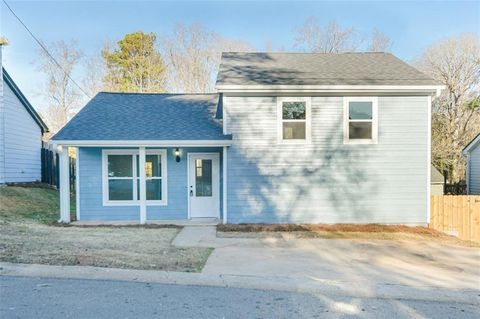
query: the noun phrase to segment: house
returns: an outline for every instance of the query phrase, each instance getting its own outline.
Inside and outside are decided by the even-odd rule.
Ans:
[[[434,165],[431,165],[431,189],[430,194],[433,195],[443,195],[444,193],[444,189],[445,179],[443,175],[436,169]]]
[[[463,153],[466,158],[467,165],[466,172],[467,194],[480,195],[480,133],[463,149]]]
[[[5,69],[0,67],[1,73],[0,92],[0,184],[9,183],[19,183],[41,181],[41,159],[42,137],[43,133],[47,132],[48,128]]]
[[[218,94],[142,94],[98,93],[52,140],[61,154],[61,221],[69,223],[68,168],[67,147],[78,147],[77,168],[77,218],[81,220],[133,220],[142,223],[155,220],[183,220],[199,218],[215,218],[225,223],[374,223],[427,224],[429,220],[430,166],[430,121],[431,99],[444,87],[394,56],[386,53],[307,54],[286,53],[223,53],[216,85]]]

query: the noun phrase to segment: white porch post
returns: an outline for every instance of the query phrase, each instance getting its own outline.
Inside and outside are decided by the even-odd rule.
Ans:
[[[59,222],[64,223],[70,223],[70,183],[69,160],[68,147],[63,146],[58,148],[59,156],[59,172],[60,174],[59,179],[59,183],[60,191],[59,189],[60,197],[60,218]]]
[[[146,191],[145,166],[146,156],[145,147],[140,147],[139,150],[139,180],[140,186],[139,184],[140,198],[140,224],[145,224],[146,222]]]
[[[222,154],[223,154],[222,162],[223,166],[223,189],[222,187],[223,193],[223,224],[227,224],[227,149],[229,149],[225,146],[224,145]]]

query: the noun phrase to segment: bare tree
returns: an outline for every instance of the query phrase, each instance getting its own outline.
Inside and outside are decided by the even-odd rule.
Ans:
[[[480,38],[473,34],[464,34],[460,36],[445,39],[429,47],[417,62],[417,66],[426,73],[446,86],[446,88],[440,97],[434,101],[432,123],[432,154],[434,163],[437,167],[449,169],[452,181],[458,181],[464,178],[465,170],[465,164],[461,152],[463,148],[476,134],[480,133]]]
[[[40,93],[46,100],[46,106],[41,113],[46,121],[52,133],[56,132],[65,125],[70,118],[77,112],[84,98],[71,80],[74,72],[80,61],[83,56],[83,52],[79,50],[76,40],[69,43],[62,41],[57,41],[48,46],[51,53],[61,67],[61,69],[44,50],[39,51],[38,69],[46,76],[46,82]]]
[[[344,28],[335,22],[337,21],[331,21],[326,27],[322,27],[316,18],[310,16],[301,27],[296,30],[295,45],[300,49],[307,52],[332,53],[346,52],[351,51],[356,51],[363,41],[357,31],[353,28]]]
[[[107,91],[112,91],[114,86],[109,86],[104,83],[102,79],[106,76],[106,67],[101,55],[102,54],[97,54],[88,57],[85,59],[83,64],[86,70],[85,75],[82,81],[82,86],[92,99],[97,93],[104,90]]]
[[[390,51],[391,47],[392,47],[393,43],[389,37],[376,28],[375,27],[372,33],[371,40],[371,41],[368,48],[368,51],[373,52],[386,52]]]
[[[240,41],[224,38],[217,34],[207,30],[201,24],[194,24],[187,26],[181,24],[177,24],[174,29],[171,37],[165,37],[162,42],[162,50],[167,61],[168,75],[167,84],[169,91],[190,93],[195,92],[212,92],[214,88],[215,77],[217,73],[222,51],[244,51],[249,50],[249,46]]]

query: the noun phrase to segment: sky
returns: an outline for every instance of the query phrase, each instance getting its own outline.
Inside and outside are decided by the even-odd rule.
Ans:
[[[427,47],[444,38],[468,32],[480,35],[480,1],[270,1],[66,1],[21,1],[5,0],[36,36],[47,44],[60,40],[76,40],[87,57],[97,54],[105,41],[118,41],[127,33],[136,31],[155,32],[160,36],[169,34],[177,23],[189,24],[197,23],[225,37],[238,39],[247,42],[258,51],[265,51],[270,44],[275,49],[295,52],[295,30],[303,24],[306,19],[313,16],[323,25],[334,20],[343,27],[354,27],[358,32],[368,34],[376,27],[394,41],[391,51],[400,58],[408,62],[418,58]],[[45,79],[38,69],[38,45],[0,0],[0,34],[9,40],[9,45],[3,48],[3,65],[35,108],[40,109],[46,104],[40,93]],[[86,69],[81,65],[74,74],[75,80],[80,83]]]

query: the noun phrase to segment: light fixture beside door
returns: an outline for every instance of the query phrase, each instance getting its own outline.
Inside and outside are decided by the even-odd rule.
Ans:
[[[174,152],[175,158],[175,160],[177,163],[181,161],[180,152],[179,148],[176,148]]]

